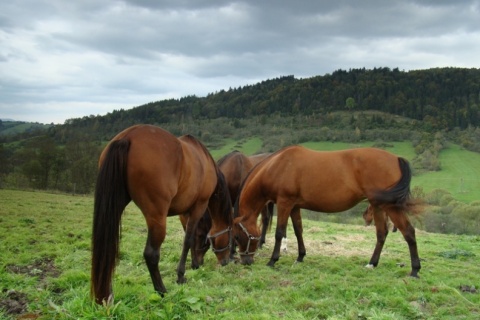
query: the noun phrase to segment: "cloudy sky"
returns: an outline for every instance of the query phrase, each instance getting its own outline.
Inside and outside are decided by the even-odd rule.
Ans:
[[[114,1],[17,0],[0,2],[0,118],[45,123],[63,123],[67,119],[107,113],[120,108],[126,109],[154,101],[191,95],[202,96],[224,89],[234,88],[285,75],[304,78],[331,73],[337,69],[386,67],[406,70],[440,67],[480,68],[480,0],[334,0],[275,0],[222,1],[208,0],[134,0]]]

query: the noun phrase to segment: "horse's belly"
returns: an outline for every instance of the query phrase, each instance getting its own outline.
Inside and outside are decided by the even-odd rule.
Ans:
[[[305,209],[314,211],[330,213],[339,212],[347,210],[353,207],[360,202],[364,198],[360,196],[352,194],[350,195],[330,195],[326,194],[322,195],[318,194],[316,196],[308,199],[304,199],[302,204],[300,206]]]

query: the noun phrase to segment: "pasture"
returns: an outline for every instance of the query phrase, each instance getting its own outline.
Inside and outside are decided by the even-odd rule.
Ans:
[[[146,223],[139,210],[133,205],[128,206],[124,215],[120,259],[114,278],[115,303],[109,306],[98,306],[89,298],[90,250],[93,203],[93,197],[20,191],[0,190],[0,242],[1,246],[0,267],[0,318],[5,319],[230,319],[415,319],[478,319],[480,315],[480,283],[478,261],[480,254],[480,237],[433,234],[417,230],[417,238],[422,267],[419,279],[409,278],[409,257],[407,245],[399,233],[389,233],[378,267],[374,269],[365,269],[375,245],[375,228],[304,220],[304,237],[308,254],[303,263],[295,263],[297,254],[295,237],[288,238],[288,251],[284,252],[274,268],[266,267],[271,254],[273,242],[273,230],[268,234],[266,246],[258,252],[255,263],[249,267],[233,263],[223,267],[217,266],[217,260],[212,252],[207,253],[204,266],[194,271],[187,265],[187,284],[176,285],[176,268],[181,251],[183,232],[178,217],[168,218],[167,236],[161,250],[160,267],[168,292],[163,299],[154,292],[143,257],[143,250],[146,239]],[[294,235],[290,224],[287,234]]]

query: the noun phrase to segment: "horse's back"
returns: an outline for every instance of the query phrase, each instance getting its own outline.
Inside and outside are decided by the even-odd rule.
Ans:
[[[123,139],[130,139],[130,148],[128,158],[128,189],[133,201],[145,212],[159,210],[158,206],[164,210],[168,210],[170,215],[183,213],[191,207],[198,200],[206,201],[215,188],[216,180],[215,165],[208,152],[200,142],[191,136],[185,136],[178,138],[162,128],[151,125],[137,125],[126,129],[117,135],[112,141]]]
[[[232,202],[236,201],[241,184],[253,166],[249,158],[242,153],[238,151],[233,151],[218,161],[218,166],[220,170],[223,174],[227,183]]]
[[[331,212],[338,211],[355,203],[365,198],[373,197],[378,190],[384,190],[396,184],[401,176],[398,161],[398,157],[383,150],[372,148],[363,148],[335,151],[314,151],[301,146],[291,146],[281,150],[274,154],[267,160],[256,166],[249,178],[249,187],[253,186],[252,192],[263,192],[270,198],[278,199],[283,198],[297,199],[299,205],[317,211]],[[320,202],[321,208],[317,206]]]
[[[269,157],[272,153],[260,153],[262,154],[258,154],[250,156],[248,158],[253,166],[257,165],[259,163]]]
[[[215,162],[206,148],[199,140],[190,135],[185,135],[178,138],[181,142],[184,158],[183,164],[182,179],[185,179],[184,183],[193,185],[198,187],[203,185],[204,189],[213,190],[217,182],[216,166]],[[210,195],[213,192],[208,191]]]

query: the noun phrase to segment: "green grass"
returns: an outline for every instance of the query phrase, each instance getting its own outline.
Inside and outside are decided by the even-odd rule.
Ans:
[[[183,231],[177,217],[168,218],[167,237],[162,247],[160,269],[168,292],[163,299],[155,294],[142,255],[146,234],[145,222],[139,210],[133,205],[127,207],[123,220],[121,258],[114,277],[115,304],[107,307],[94,305],[89,296],[90,244],[93,198],[87,197],[20,191],[0,190],[0,240],[2,251],[0,257],[0,307],[16,299],[26,303],[23,317],[45,319],[323,319],[478,319],[480,315],[480,280],[478,276],[478,259],[480,255],[480,237],[474,236],[440,235],[417,231],[417,240],[422,266],[419,279],[409,278],[409,255],[406,243],[399,233],[391,233],[386,242],[379,266],[375,269],[365,269],[375,244],[375,228],[304,220],[304,238],[308,249],[304,263],[296,263],[296,239],[289,236],[288,249],[273,268],[266,267],[273,245],[273,231],[268,234],[266,248],[259,251],[254,266],[244,266],[232,263],[225,267],[218,266],[212,252],[207,253],[204,266],[197,270],[187,269],[188,284],[176,285],[176,268],[181,249]],[[8,314],[0,312],[0,319],[16,319],[20,314]],[[294,235],[290,224],[287,234]]]
[[[258,153],[261,149],[262,145],[262,141],[259,137],[255,137],[240,141],[230,139],[226,139],[223,147],[219,149],[213,149],[209,150],[212,155],[214,159],[218,160],[223,156],[235,150],[237,150],[247,155],[252,155]]]
[[[413,181],[413,185],[417,185],[421,186],[428,192],[434,189],[444,189],[450,192],[455,199],[466,202],[471,202],[476,200],[480,200],[480,154],[462,149],[460,146],[451,144],[446,150],[441,151],[440,156],[441,170],[436,172],[430,172],[414,177]]]

